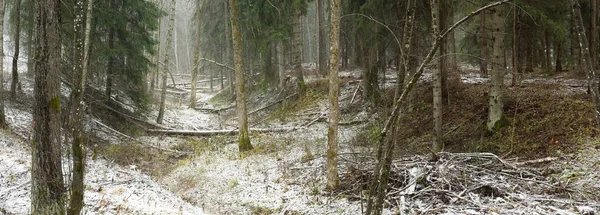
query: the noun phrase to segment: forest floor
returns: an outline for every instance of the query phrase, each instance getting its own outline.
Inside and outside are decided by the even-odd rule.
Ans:
[[[361,95],[360,70],[342,72],[340,103],[342,114],[340,130],[340,173],[343,188],[335,192],[325,192],[325,151],[328,107],[327,94],[327,80],[310,76],[306,78],[310,90],[304,98],[293,97],[295,90],[269,91],[260,86],[252,90],[248,100],[250,128],[272,129],[278,132],[252,132],[251,138],[254,149],[246,153],[238,153],[235,133],[205,136],[157,135],[135,135],[135,142],[124,134],[118,134],[96,123],[89,123],[86,128],[101,140],[90,148],[86,181],[86,206],[87,214],[300,214],[360,214],[364,207],[365,189],[374,161],[375,139],[393,95],[389,88],[382,91],[383,98],[380,104],[366,106]],[[593,117],[593,106],[585,92],[585,81],[562,76],[529,76],[514,87],[507,87],[505,109],[510,125],[491,136],[480,128],[485,121],[487,78],[481,78],[468,68],[464,68],[459,82],[451,82],[445,111],[446,151],[433,161],[427,156],[432,122],[428,113],[431,109],[429,81],[427,74],[416,91],[423,98],[413,104],[414,114],[407,114],[402,125],[405,131],[398,134],[404,145],[398,149],[384,213],[459,214],[596,214],[600,211],[599,160],[600,141]],[[26,104],[8,102],[7,114],[13,132],[4,131],[0,145],[0,213],[21,214],[28,210],[29,147],[23,142],[30,134],[31,115]],[[224,109],[232,106],[232,99],[217,86],[211,92],[203,83],[197,109],[188,108],[188,94],[170,94],[163,129],[198,131],[228,130],[236,128],[235,109]],[[390,71],[383,86],[393,86],[395,78]],[[155,110],[149,114],[148,123],[153,123],[157,114]],[[185,82],[187,78],[181,77],[175,82]],[[24,91],[27,95],[29,86],[24,86]]]

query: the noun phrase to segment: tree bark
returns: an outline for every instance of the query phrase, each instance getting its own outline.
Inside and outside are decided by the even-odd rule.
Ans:
[[[4,60],[0,60],[0,129],[3,129],[8,127],[8,125],[6,119],[5,109],[4,98],[4,83],[3,79],[4,69],[3,64]],[[4,0],[0,0],[0,17],[2,17],[0,23],[0,41],[4,41],[4,30],[3,32],[4,26],[5,4]],[[4,59],[4,53],[3,49],[4,47],[4,43],[0,43],[0,59]]]
[[[245,100],[246,101],[244,76],[242,56],[243,51],[242,48],[242,36],[239,21],[239,12],[237,2],[236,0],[229,0],[231,19],[231,24],[234,54],[235,73],[236,85],[236,97],[237,111],[239,135],[238,139],[239,141],[238,146],[240,152],[248,151],[253,148],[249,137],[246,105]]]
[[[550,36],[548,30],[545,30],[544,33],[544,46],[543,44],[544,50],[544,69],[548,72],[550,72],[551,68],[551,64],[550,48]]]
[[[196,95],[197,81],[199,70],[200,47],[201,21],[201,17],[202,9],[201,0],[196,0],[196,19],[194,46],[193,62],[192,79],[191,84],[190,101],[189,108],[195,108],[197,99],[196,100]]]
[[[405,78],[407,75],[410,76],[412,75],[412,69],[410,69],[410,55],[412,50],[413,38],[412,40],[414,26],[415,10],[416,5],[415,0],[408,0],[406,7],[405,25],[403,27],[403,47],[401,47],[401,57],[398,70],[397,79],[397,86],[395,90],[395,98],[399,97],[402,92],[402,90],[407,83]],[[394,106],[395,104],[396,100],[394,100]]]
[[[487,42],[488,38],[486,26],[486,13],[483,13],[480,17],[480,34],[479,38],[481,52],[480,61],[480,76],[483,77],[487,77],[488,73],[487,68],[488,66],[487,61],[488,63],[487,45],[488,47]]]
[[[597,1],[599,0],[590,0],[591,2],[591,10],[592,14],[591,15],[590,36],[591,40],[590,43],[590,47],[591,61],[593,64],[594,69],[598,69],[599,64],[598,61],[598,49],[598,25],[597,21],[598,17],[598,10]]]
[[[159,112],[156,120],[158,124],[162,124],[164,116],[165,109],[167,81],[167,77],[169,70],[169,54],[171,50],[173,39],[173,33],[175,25],[175,18],[176,0],[171,0],[170,10],[169,17],[169,27],[167,33],[165,56],[163,66],[161,97],[160,102]]]
[[[71,118],[73,162],[73,172],[71,186],[71,193],[68,212],[69,215],[76,215],[80,214],[83,207],[84,187],[85,151],[83,147],[84,139],[82,132],[84,111],[85,107],[83,103],[84,99],[88,69],[89,49],[89,41],[91,28],[91,24],[93,4],[93,0],[87,0],[87,8],[84,7],[85,0],[78,0],[75,4],[74,10],[76,14],[74,22],[75,47],[74,60],[75,66],[73,74],[73,87],[71,95]],[[83,19],[85,16],[85,22]]]
[[[327,76],[327,56],[325,32],[325,10],[323,0],[316,0],[315,2],[317,9],[317,13],[318,23],[317,21],[318,29],[318,66],[319,74],[323,76]]]
[[[562,59],[561,61],[562,55],[562,42],[557,40],[555,40],[555,47],[554,45],[555,50],[554,51],[556,55],[555,72],[557,73],[562,72],[563,68],[562,67]]]
[[[230,14],[229,1],[224,1],[224,11],[225,17],[228,17],[224,20],[225,26],[225,39],[226,43],[225,50],[226,61],[224,63],[228,65],[231,65],[231,61],[232,57],[231,54],[232,46],[231,48],[232,42],[232,41],[230,37],[231,35],[231,28],[230,30],[231,25],[230,21],[231,19],[228,15]],[[235,93],[234,85],[235,83],[234,70],[232,71],[228,71],[228,78],[229,92],[232,97]]]
[[[17,85],[19,85],[18,61],[20,48],[20,44],[21,18],[20,13],[21,15],[21,4],[22,0],[15,0],[15,6],[14,4],[15,14],[15,28],[14,43],[15,43],[14,47],[14,51],[12,65],[12,70],[11,93],[11,97],[13,100],[16,99],[17,94],[16,96]]]
[[[112,82],[114,71],[115,73],[115,62],[116,60],[113,53],[109,56],[106,75],[106,87],[105,91],[107,99],[111,100],[110,99],[112,94],[112,90],[113,80]],[[113,51],[114,47],[115,27],[111,26],[109,30],[108,41],[108,46],[109,50]],[[117,11],[117,6],[115,0],[110,0],[110,5],[111,9],[115,12]]]
[[[505,11],[503,6],[495,8],[492,19],[493,39],[493,51],[492,72],[490,81],[492,86],[489,95],[489,110],[487,126],[488,131],[493,132],[497,131],[498,128],[502,126],[503,114],[503,96],[502,89],[504,84],[503,76],[504,72],[503,63],[503,53],[505,49],[504,44],[504,19]]]
[[[593,67],[593,63],[591,59],[589,45],[583,28],[584,24],[581,14],[581,6],[577,0],[569,0],[570,5],[575,21],[576,32],[578,36],[579,42],[579,47],[581,51],[583,56],[582,60],[583,66],[587,72],[590,89],[595,107],[596,119],[597,126],[600,126],[600,93],[598,87],[598,81],[596,72]]]
[[[511,86],[516,86],[518,69],[518,63],[517,59],[518,55],[517,42],[517,15],[517,11],[516,4],[513,4],[512,8],[513,16],[513,26],[512,32],[513,30],[512,45],[512,73]]]
[[[34,25],[33,27],[34,19],[34,12],[33,8],[31,8],[27,10],[28,14],[27,15],[27,19],[29,22],[31,26],[27,26],[27,56],[28,54],[27,63],[27,76],[29,77],[33,77],[33,55],[34,49],[33,51],[34,35]]]
[[[35,1],[35,24],[36,28],[35,53],[36,58],[35,62],[34,99],[33,117],[34,131],[32,146],[32,161],[31,174],[32,178],[31,203],[31,214],[65,214],[65,192],[61,160],[60,108],[61,104],[60,91],[61,58],[60,15],[60,0],[47,0],[45,1]]]
[[[433,70],[433,107],[434,129],[432,149],[435,152],[439,152],[443,149],[442,130],[442,74],[444,69],[444,63],[443,56],[439,57],[438,68]],[[440,13],[439,0],[430,0],[431,7],[432,23],[432,37],[434,41],[439,35],[439,24],[441,20],[439,18]],[[444,54],[443,44],[440,48],[438,56]]]
[[[338,151],[338,124],[340,119],[339,100],[339,79],[338,72],[339,68],[340,26],[340,14],[341,0],[330,0],[331,12],[330,38],[329,77],[330,75],[329,86],[329,101],[330,99],[328,138],[327,147],[327,189],[332,190],[336,190],[339,186],[339,177],[337,169],[338,159],[337,161]]]
[[[306,84],[304,80],[303,70],[302,65],[302,52],[301,29],[301,22],[300,24],[301,15],[300,11],[296,11],[294,15],[294,19],[292,41],[293,45],[292,50],[293,70],[296,75],[297,81],[296,79],[298,89],[299,97],[303,97],[306,91]]]

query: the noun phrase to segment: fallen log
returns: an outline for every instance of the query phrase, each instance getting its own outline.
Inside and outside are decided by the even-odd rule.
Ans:
[[[236,106],[235,104],[227,107],[217,109],[207,108],[201,108],[195,107],[194,109],[198,111],[208,112],[212,113],[216,113],[227,110],[237,107]]]
[[[152,129],[148,129],[147,132],[150,135],[173,135],[196,136],[203,136],[226,135],[232,135],[237,134],[238,130],[237,129],[227,130],[200,130],[202,131],[194,130],[172,130]],[[299,129],[295,127],[290,128],[250,128],[248,132],[270,133],[271,132],[275,133],[280,132],[287,132]]]
[[[282,102],[290,98],[298,95],[298,93],[294,93],[284,98],[267,105],[250,112],[248,115],[251,115],[262,110],[266,109]]]
[[[180,86],[184,86],[191,85],[191,82],[184,82],[186,83],[181,83],[169,84],[168,87]],[[205,80],[200,80],[196,82],[198,84],[208,82],[212,80],[210,79],[203,79]],[[225,80],[225,78],[213,78],[212,81],[220,81],[221,79]]]
[[[98,125],[108,130],[125,138],[141,145],[159,150],[165,151],[177,154],[184,155],[191,154],[188,152],[183,152],[181,151],[164,148],[159,147],[151,144],[147,144],[134,138],[130,136],[120,132],[97,120],[93,119],[92,121],[96,123]]]

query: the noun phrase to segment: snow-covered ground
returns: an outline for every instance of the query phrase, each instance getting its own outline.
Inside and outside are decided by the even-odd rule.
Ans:
[[[188,203],[176,196],[146,175],[132,168],[123,167],[101,158],[93,160],[90,154],[87,159],[85,182],[86,188],[84,202],[85,200],[84,214],[203,214],[202,210]],[[30,205],[31,159],[30,150],[22,140],[4,131],[0,131],[0,208],[9,213],[18,214],[27,214]],[[68,172],[69,166],[68,159],[64,159],[64,172]],[[64,178],[69,178],[67,173]]]

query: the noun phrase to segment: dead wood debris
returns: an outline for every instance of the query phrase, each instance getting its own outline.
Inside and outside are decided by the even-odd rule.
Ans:
[[[433,162],[429,156],[417,156],[396,160],[392,164],[392,170],[387,191],[386,208],[401,214],[597,214],[600,210],[599,198],[593,189],[558,180],[552,175],[544,176],[545,168],[525,166],[527,164],[537,164],[555,162],[561,162],[556,158],[546,158],[522,162],[510,162],[490,153],[438,153],[439,158]],[[363,202],[366,197],[374,163],[372,161],[358,165],[351,165],[340,173],[343,185],[337,194],[345,196],[350,200]]]

